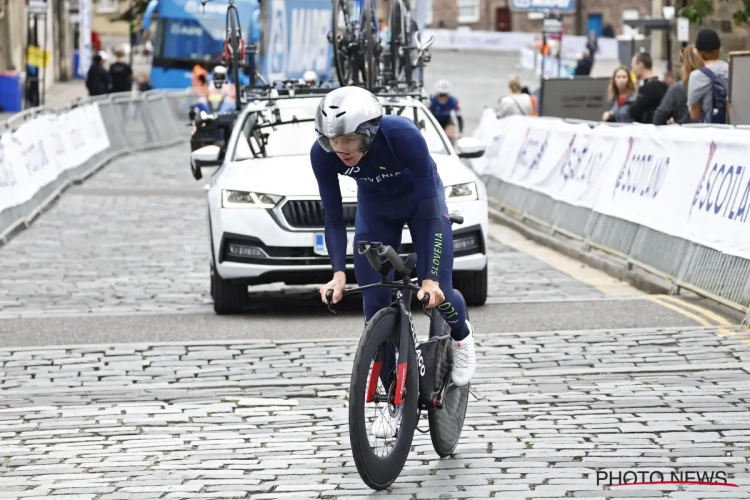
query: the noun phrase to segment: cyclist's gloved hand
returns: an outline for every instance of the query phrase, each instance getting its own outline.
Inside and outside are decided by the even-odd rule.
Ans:
[[[346,282],[346,275],[342,272],[335,272],[332,280],[320,288],[321,301],[327,305],[326,294],[327,290],[334,290],[333,298],[330,303],[335,304],[342,299],[342,294],[345,288]]]
[[[420,290],[417,294],[417,298],[421,301],[425,294],[429,294],[429,303],[425,306],[428,308],[433,308],[440,304],[445,300],[445,296],[439,286],[438,282],[431,280],[423,280]]]

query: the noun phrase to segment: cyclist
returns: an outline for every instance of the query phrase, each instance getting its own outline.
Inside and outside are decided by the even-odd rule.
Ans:
[[[309,70],[304,72],[302,80],[306,84],[312,87],[317,86],[319,82],[318,75],[315,71]]]
[[[451,86],[449,81],[442,79],[435,83],[434,90],[435,94],[430,97],[429,109],[443,128],[453,144],[455,144],[456,138],[454,122],[454,114],[459,130],[459,134],[462,134],[464,125],[461,111],[459,106],[458,99],[450,94]]]
[[[332,280],[319,290],[324,303],[327,290],[333,289],[333,304],[341,300],[346,281],[346,256],[347,238],[338,175],[353,176],[358,186],[354,241],[354,249],[362,241],[377,241],[399,249],[404,223],[408,224],[417,256],[417,272],[421,287],[416,296],[421,300],[425,293],[429,294],[428,308],[436,307],[451,328],[454,362],[452,377],[455,386],[463,386],[469,383],[476,369],[473,328],[466,318],[466,305],[462,296],[452,287],[453,247],[452,231],[444,194],[444,187],[420,130],[410,119],[396,115],[384,115],[381,103],[372,93],[360,87],[346,86],[333,90],[322,99],[316,111],[315,124],[317,139],[310,152],[312,167],[317,180],[326,217],[325,238],[334,273]],[[391,304],[391,290],[386,287],[362,291],[365,323],[379,310]],[[354,269],[358,284],[362,286],[380,281],[380,274],[371,267],[365,257],[354,251]],[[385,428],[398,429],[398,425],[383,421],[392,417],[385,416],[374,424],[376,435],[387,438]],[[395,368],[395,356],[391,356],[392,367],[381,369],[381,377]]]

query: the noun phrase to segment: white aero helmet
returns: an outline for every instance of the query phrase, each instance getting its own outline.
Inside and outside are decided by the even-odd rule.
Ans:
[[[309,70],[304,72],[303,77],[303,81],[312,85],[317,85],[318,83],[318,76],[316,72],[312,70]]]
[[[330,92],[321,100],[316,111],[315,126],[318,142],[326,152],[335,152],[330,143],[331,138],[342,136],[354,133],[362,135],[363,143],[360,152],[366,151],[371,145],[378,131],[383,114],[383,109],[382,105],[375,95],[363,88],[354,86],[347,86],[337,88]]]
[[[450,82],[444,79],[442,79],[437,82],[436,83],[434,87],[435,93],[440,94],[446,94],[450,93],[451,87],[451,86]]]

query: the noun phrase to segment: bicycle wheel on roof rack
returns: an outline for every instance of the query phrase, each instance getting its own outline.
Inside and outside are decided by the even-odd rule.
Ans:
[[[404,5],[400,0],[392,0],[389,16],[389,26],[391,38],[390,43],[390,56],[392,73],[394,81],[400,81],[402,76],[403,68],[401,51],[401,47],[405,46],[404,11],[403,13]]]
[[[348,0],[333,0],[332,19],[332,36],[331,41],[333,45],[334,64],[338,80],[341,86],[345,86],[350,84],[352,80],[353,67],[350,55],[349,47],[351,32],[351,22],[348,3]]]
[[[373,9],[372,0],[364,0],[361,26],[364,36],[364,77],[363,79],[368,90],[374,90],[377,79],[379,65],[375,54],[376,50],[375,28],[373,14]]]

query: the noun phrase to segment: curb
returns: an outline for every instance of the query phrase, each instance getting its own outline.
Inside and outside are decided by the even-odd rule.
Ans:
[[[502,211],[489,206],[489,215],[490,219],[514,230],[530,240],[542,245],[573,259],[577,260],[590,267],[601,271],[616,279],[626,282],[634,287],[650,294],[669,294],[673,286],[669,281],[636,268],[629,268],[629,264],[624,260],[606,254],[595,249],[585,249],[582,244],[561,236],[553,236],[546,233],[540,228],[534,227],[533,222],[525,222]]]

